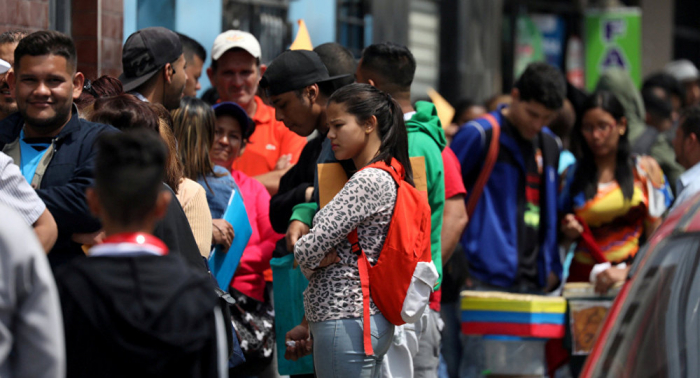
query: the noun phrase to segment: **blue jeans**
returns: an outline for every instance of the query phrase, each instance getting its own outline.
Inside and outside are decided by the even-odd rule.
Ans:
[[[362,318],[354,318],[334,320],[319,322],[308,322],[313,339],[313,353],[315,373],[317,377],[340,378],[378,378],[382,360],[390,345],[393,338],[394,326],[386,320],[384,316],[379,313],[370,317],[372,345],[374,352],[374,356],[366,356],[364,352]]]

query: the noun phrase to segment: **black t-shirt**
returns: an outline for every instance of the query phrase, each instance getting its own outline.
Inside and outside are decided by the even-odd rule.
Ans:
[[[528,289],[541,289],[538,277],[538,264],[537,260],[540,246],[540,192],[542,177],[543,161],[538,135],[532,140],[525,140],[516,129],[504,119],[503,132],[515,140],[519,147],[526,171],[525,177],[519,176],[521,190],[518,191],[518,267],[514,286],[519,286]],[[519,164],[513,161],[514,166]],[[509,159],[515,159],[511,155]]]

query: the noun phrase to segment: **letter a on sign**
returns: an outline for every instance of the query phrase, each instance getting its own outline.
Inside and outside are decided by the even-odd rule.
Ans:
[[[614,47],[609,50],[606,54],[604,59],[602,63],[602,68],[608,68],[615,67],[626,68],[625,61],[623,57],[623,53],[618,47]]]

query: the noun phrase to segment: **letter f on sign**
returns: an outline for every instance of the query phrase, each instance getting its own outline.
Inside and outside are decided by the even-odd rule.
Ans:
[[[606,43],[612,42],[616,37],[625,34],[626,24],[625,20],[617,20],[608,20],[603,23],[604,38]]]

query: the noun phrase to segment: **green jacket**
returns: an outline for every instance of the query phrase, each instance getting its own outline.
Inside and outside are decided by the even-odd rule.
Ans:
[[[441,241],[441,235],[445,198],[443,161],[441,154],[446,145],[446,141],[436,109],[432,103],[420,101],[416,103],[416,113],[406,123],[408,137],[409,157],[423,156],[425,159],[428,190],[428,198],[431,209],[431,252],[434,263],[439,274],[436,289],[440,287],[442,276]],[[295,207],[290,221],[298,220],[312,227],[313,218],[318,208],[317,203],[301,203]]]
[[[612,92],[621,103],[624,108],[628,126],[628,138],[632,146],[643,133],[645,128],[645,110],[643,100],[640,92],[627,71],[619,68],[609,68],[602,73],[596,87],[596,90],[606,90]]]
[[[433,261],[439,274],[436,289],[440,287],[442,277],[441,234],[445,201],[444,170],[442,156],[442,151],[446,146],[446,140],[435,106],[430,102],[418,101],[415,106],[417,112],[406,123],[408,137],[409,157],[416,157],[421,156],[425,157],[428,192],[428,198],[431,209],[431,249]]]

